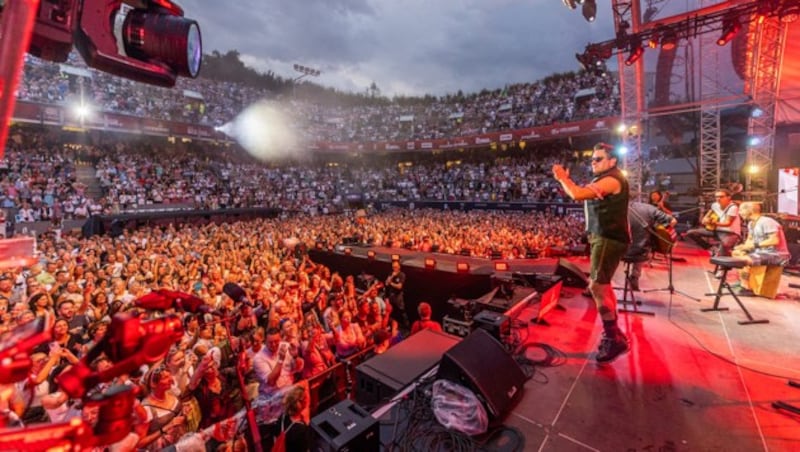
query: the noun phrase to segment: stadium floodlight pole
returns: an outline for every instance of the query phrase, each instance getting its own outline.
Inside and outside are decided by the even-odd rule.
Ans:
[[[297,64],[293,64],[293,69],[301,74],[292,80],[293,84],[293,98],[295,92],[296,86],[299,81],[308,76],[317,77],[321,74],[321,71],[316,69]]]

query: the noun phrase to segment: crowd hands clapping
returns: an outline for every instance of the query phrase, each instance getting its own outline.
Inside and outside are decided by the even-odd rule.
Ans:
[[[179,79],[176,89],[159,88],[112,76],[86,67],[77,55],[71,54],[68,64],[86,71],[91,77],[62,71],[59,65],[28,56],[18,94],[19,99],[48,103],[63,104],[83,102],[100,111],[115,112],[150,118],[219,126],[231,121],[248,106],[262,99],[278,102],[310,141],[357,142],[447,138],[613,116],[619,113],[620,103],[613,78],[586,72],[555,75],[540,81],[510,85],[502,89],[466,94],[461,93],[439,97],[426,96],[417,102],[400,101],[366,102],[362,105],[341,106],[332,104],[327,100],[298,96],[295,90],[284,93],[277,93],[239,83],[207,79]],[[577,100],[576,95],[580,90],[593,88],[594,92]]]

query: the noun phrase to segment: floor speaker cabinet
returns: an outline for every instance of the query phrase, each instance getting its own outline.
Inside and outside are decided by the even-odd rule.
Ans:
[[[488,310],[483,310],[473,318],[474,325],[478,328],[481,328],[487,331],[497,340],[502,342],[502,337],[507,336],[510,332],[510,318],[503,314]]]
[[[574,287],[585,289],[589,284],[589,279],[576,265],[560,257],[556,270],[556,274],[562,277],[565,286]]]
[[[479,328],[445,353],[438,368],[437,378],[452,381],[470,389],[484,403],[491,418],[496,419],[503,418],[522,397],[526,376],[514,359],[505,349],[501,343],[496,340],[485,329]]]
[[[452,335],[428,330],[421,330],[398,344],[390,348],[384,353],[376,356],[356,366],[356,400],[360,405],[370,408],[389,400],[401,390],[413,382],[436,365],[441,359],[444,353],[458,343],[461,339]]]
[[[316,452],[374,451],[380,450],[379,421],[372,417],[370,413],[350,400],[346,399],[313,417],[311,421],[311,426],[314,437],[314,446],[312,450]]]

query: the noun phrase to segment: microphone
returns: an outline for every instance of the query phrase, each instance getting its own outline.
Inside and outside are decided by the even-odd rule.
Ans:
[[[174,308],[180,311],[195,313],[208,313],[212,312],[211,307],[207,305],[203,299],[186,293],[164,289],[161,289],[148,293],[134,301],[135,305],[144,309],[153,310],[166,310]]]

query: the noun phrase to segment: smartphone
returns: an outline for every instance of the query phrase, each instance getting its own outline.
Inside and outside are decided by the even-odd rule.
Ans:
[[[284,356],[284,360],[289,354],[289,344],[286,342],[282,342],[279,347],[278,353],[278,357]]]

